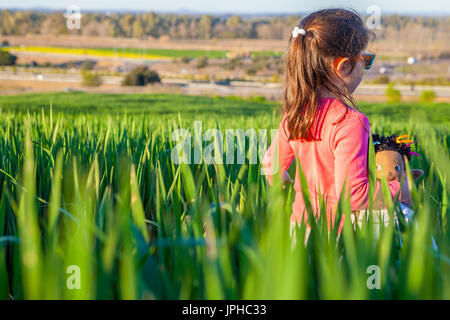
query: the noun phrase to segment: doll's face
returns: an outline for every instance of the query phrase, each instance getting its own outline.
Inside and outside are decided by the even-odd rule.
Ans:
[[[403,159],[400,153],[393,151],[381,151],[376,153],[376,160],[377,178],[381,180],[383,171],[388,182],[391,181],[396,180],[400,181],[405,171]]]

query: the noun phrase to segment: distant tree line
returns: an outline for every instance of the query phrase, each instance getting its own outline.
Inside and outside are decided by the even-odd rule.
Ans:
[[[142,38],[159,38],[165,36],[175,39],[228,39],[239,38],[262,39],[284,39],[289,35],[292,29],[300,20],[300,16],[280,16],[264,17],[260,16],[246,17],[235,15],[203,15],[171,14],[157,14],[153,12],[143,13],[98,13],[90,12],[82,14],[80,30],[69,30],[66,26],[66,19],[63,12],[49,12],[0,10],[0,34],[4,36],[34,34],[53,35],[76,34],[91,36]],[[390,29],[399,31],[409,28],[424,28],[430,31],[442,30],[447,33],[449,26],[449,18],[419,17],[391,15],[382,17],[382,25],[388,25]],[[382,39],[385,33],[380,33]]]

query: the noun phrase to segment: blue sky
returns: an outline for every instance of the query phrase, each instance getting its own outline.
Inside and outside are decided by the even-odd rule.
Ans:
[[[58,9],[65,8],[69,5],[78,5],[83,10],[117,10],[124,9],[128,10],[157,11],[172,11],[187,10],[199,12],[236,13],[273,13],[306,12],[329,7],[348,7],[353,8],[361,12],[365,12],[370,5],[377,5],[381,8],[381,12],[405,14],[407,13],[420,14],[430,14],[434,13],[450,15],[450,0],[129,0],[125,1],[109,0],[18,0],[1,0],[0,7],[5,8],[49,8]]]

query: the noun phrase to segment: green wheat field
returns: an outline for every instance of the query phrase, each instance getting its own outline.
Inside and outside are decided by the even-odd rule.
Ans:
[[[374,133],[389,134],[408,134],[418,142],[413,148],[421,156],[412,158],[411,167],[424,170],[424,175],[412,190],[415,218],[411,224],[376,226],[371,219],[354,229],[348,218],[340,237],[336,227],[328,233],[324,217],[314,221],[308,242],[299,241],[293,247],[289,234],[289,218],[295,193],[291,185],[283,189],[279,180],[270,187],[260,172],[260,162],[240,164],[174,164],[171,159],[171,152],[177,142],[171,139],[173,129],[183,128],[193,131],[195,121],[202,121],[203,129],[276,129],[280,119],[280,105],[260,99],[215,98],[156,94],[119,95],[75,93],[29,94],[0,97],[0,299],[450,299],[450,234],[448,219],[450,116],[450,105],[443,103],[425,103],[359,104],[360,109],[369,117]],[[368,266],[377,265],[380,271],[380,289],[368,289]],[[79,267],[79,287],[70,286],[71,266]],[[349,210],[348,196],[339,202],[338,219]],[[370,148],[370,179],[374,182],[374,153]],[[398,203],[387,203],[391,217],[398,208]],[[298,239],[303,239],[305,225],[296,229]],[[247,152],[255,147],[248,138]],[[303,188],[304,197],[308,200],[309,190]]]
[[[91,56],[114,57],[145,59],[169,59],[186,57],[195,58],[206,56],[213,59],[222,59],[226,58],[229,51],[223,50],[203,50],[171,49],[159,49],[125,48],[83,48],[61,47],[27,46],[29,47],[21,46],[23,47],[11,47],[12,51],[19,52],[52,53],[57,54],[74,54]],[[257,56],[280,56],[284,53],[275,51],[252,51],[251,54]]]

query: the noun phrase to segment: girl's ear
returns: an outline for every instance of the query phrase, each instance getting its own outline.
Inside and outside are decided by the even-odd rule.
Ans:
[[[339,77],[343,78],[348,76],[351,72],[351,63],[349,58],[345,57],[341,57],[336,59],[334,64],[335,70]]]

